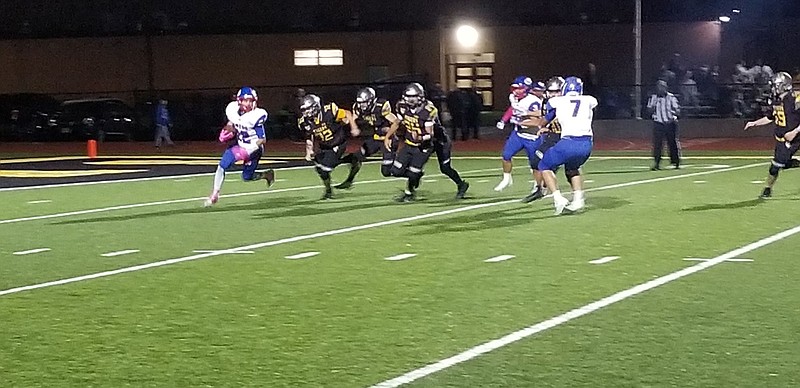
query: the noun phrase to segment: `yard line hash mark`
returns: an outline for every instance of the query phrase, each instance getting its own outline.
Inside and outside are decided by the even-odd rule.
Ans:
[[[285,256],[286,259],[302,259],[312,257],[320,254],[320,252],[316,252],[312,251],[313,252],[306,252],[288,256]]]
[[[620,256],[608,256],[600,258],[588,262],[591,264],[603,264],[616,260],[620,258]]]
[[[497,256],[484,260],[484,262],[492,263],[506,261],[516,257],[513,255],[499,255],[501,256]]]
[[[384,258],[384,260],[391,261],[398,261],[407,259],[413,257],[417,256],[417,254],[401,254],[397,255]]]
[[[23,251],[13,252],[13,255],[25,255],[39,253],[48,251],[52,250],[49,248],[39,248],[35,249],[32,249]]]
[[[102,257],[113,257],[118,256],[135,253],[140,252],[140,250],[132,249],[128,249],[130,250],[126,250],[111,252],[101,254]]]
[[[2,290],[0,290],[0,296],[87,280],[111,276],[190,261],[246,250],[250,250],[317,238],[409,222],[468,211],[510,204],[517,204],[519,200],[515,198],[506,200],[471,205],[435,212],[343,228],[291,237],[227,249],[223,250],[164,260],[74,277]],[[738,170],[763,165],[763,163],[756,163],[722,170],[708,171],[634,181],[588,189],[584,191],[591,192],[640,185],[650,183],[672,180],[701,175]]]
[[[417,380],[526,338],[601,309],[634,296],[735,258],[746,253],[794,235],[800,232],[800,225],[733,250],[711,259],[660,277],[653,279],[565,313],[514,332],[500,338],[478,345],[458,354],[404,374],[398,377],[378,383],[370,388],[394,388]]]
[[[32,200],[34,201],[29,201],[26,203],[31,204],[35,204],[50,203],[53,201],[51,200]]]

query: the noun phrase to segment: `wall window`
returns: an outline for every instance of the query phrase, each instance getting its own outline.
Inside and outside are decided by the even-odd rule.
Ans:
[[[337,49],[308,49],[304,50],[294,50],[294,66],[338,66],[343,65],[343,50]]]

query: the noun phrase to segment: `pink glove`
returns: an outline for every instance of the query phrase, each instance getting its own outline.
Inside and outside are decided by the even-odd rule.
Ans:
[[[219,135],[219,142],[224,143],[234,138],[235,136],[234,132],[229,131],[225,129],[222,129]]]

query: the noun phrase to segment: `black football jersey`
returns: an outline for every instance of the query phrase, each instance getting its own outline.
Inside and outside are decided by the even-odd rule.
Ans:
[[[772,105],[772,111],[768,116],[775,124],[775,136],[778,141],[785,141],[783,137],[785,133],[792,130],[800,125],[800,92],[796,91],[787,94],[782,100]],[[800,141],[800,139],[795,139],[795,141]]]
[[[345,143],[348,137],[348,131],[343,121],[345,117],[345,110],[339,109],[335,103],[324,104],[322,108],[321,114],[314,118],[301,117],[298,121],[298,126],[305,135],[307,139],[311,139],[321,147],[330,149]]]
[[[364,112],[359,108],[357,103],[353,105],[353,110],[358,116],[355,123],[361,128],[369,128],[374,131],[373,136],[376,140],[380,140],[384,138],[391,123],[390,117],[394,116],[391,105],[388,100],[378,98],[373,108],[369,111]]]
[[[406,142],[414,145],[418,145],[423,141],[422,137],[426,135],[433,135],[434,128],[438,125],[440,125],[439,121],[438,110],[431,101],[424,100],[421,106],[413,109],[402,101],[397,104],[397,115],[404,129],[404,135]],[[430,128],[426,128],[426,125],[433,126]]]

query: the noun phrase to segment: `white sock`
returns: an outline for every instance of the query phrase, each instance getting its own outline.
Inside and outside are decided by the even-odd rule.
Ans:
[[[510,181],[512,179],[512,175],[513,174],[504,172],[503,175],[503,181]]]
[[[559,200],[566,200],[566,198],[561,194],[560,190],[558,190],[553,192],[553,197],[554,201]]]
[[[225,178],[225,171],[222,167],[218,165],[217,170],[214,177],[214,181],[213,192],[217,192],[220,191]]]
[[[575,190],[573,194],[573,201],[582,201],[584,198],[584,192],[581,190]]]

